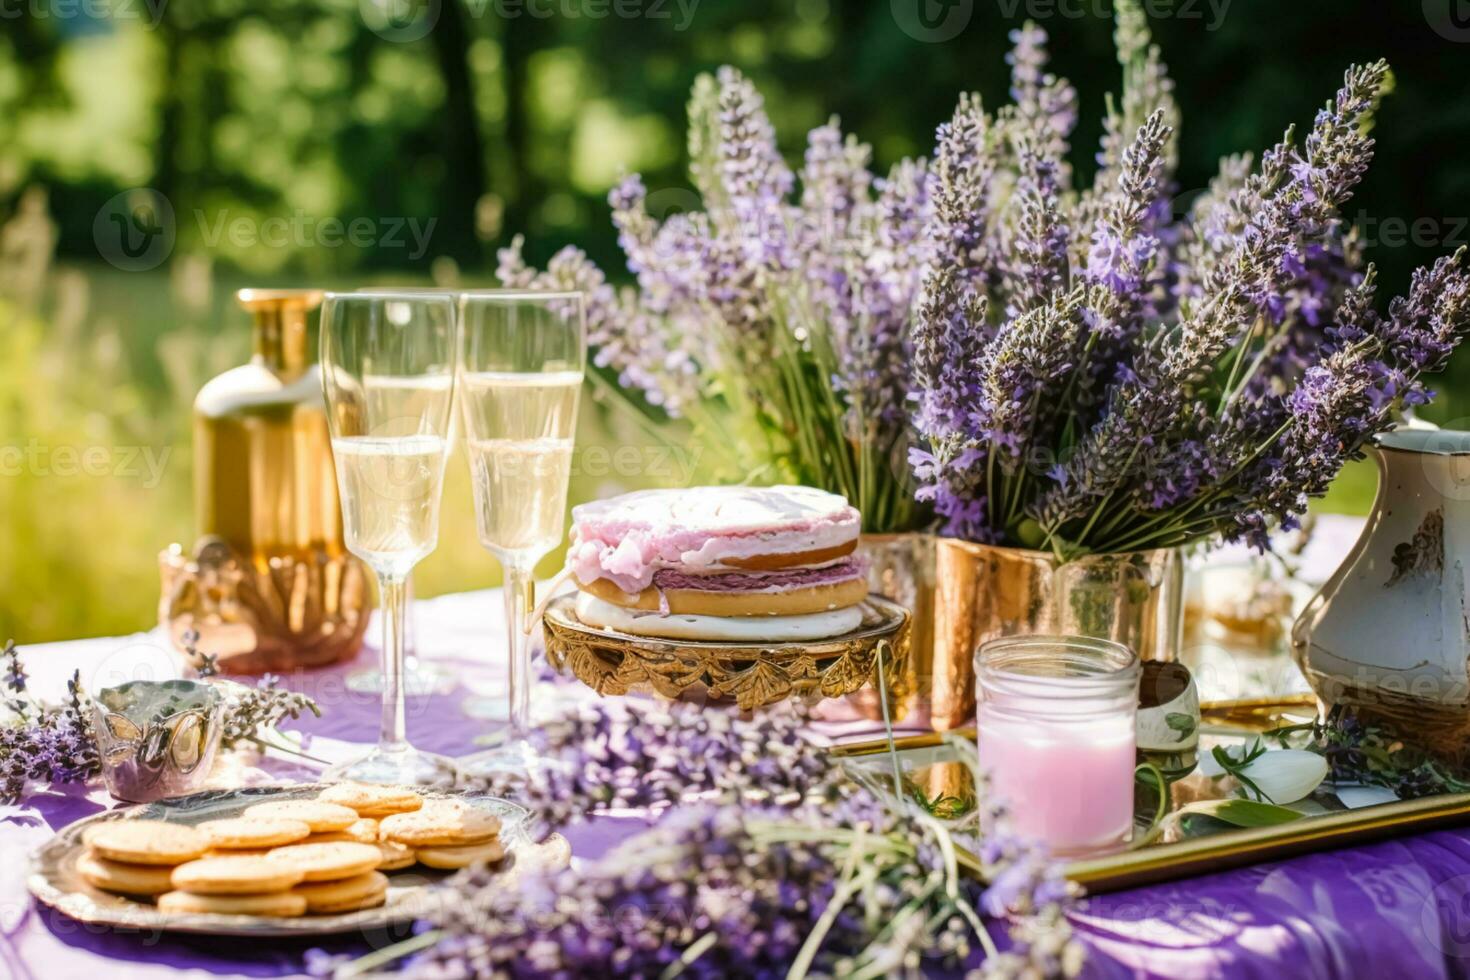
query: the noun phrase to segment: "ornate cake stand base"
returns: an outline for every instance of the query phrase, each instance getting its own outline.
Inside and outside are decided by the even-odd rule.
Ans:
[[[872,680],[876,683],[881,664],[885,684],[901,679],[908,656],[908,611],[891,601],[873,594],[863,604],[864,621],[858,629],[838,637],[805,643],[761,644],[676,640],[636,636],[584,625],[576,618],[573,596],[559,597],[548,606],[543,620],[548,660],[557,671],[569,671],[601,695],[621,695],[642,690],[672,699],[701,695],[711,699],[733,699],[742,711],[791,699],[811,701],[848,695]]]

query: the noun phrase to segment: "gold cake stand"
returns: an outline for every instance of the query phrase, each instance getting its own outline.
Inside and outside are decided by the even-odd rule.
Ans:
[[[880,667],[884,683],[897,684],[908,657],[908,611],[892,601],[871,594],[861,605],[863,623],[855,630],[832,639],[785,644],[697,641],[642,637],[582,624],[575,614],[573,596],[567,594],[550,602],[543,619],[548,661],[559,671],[568,671],[601,695],[619,695],[645,690],[670,699],[702,695],[716,699],[733,699],[743,711],[791,699],[806,700],[845,696],[878,679]]]

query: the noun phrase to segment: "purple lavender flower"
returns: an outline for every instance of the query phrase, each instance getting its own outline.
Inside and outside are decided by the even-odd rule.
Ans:
[[[1046,49],[1047,33],[1029,20],[1022,28],[1010,31],[1009,37],[1014,45],[1006,60],[1012,67],[1011,96],[1015,104],[1015,123],[1020,131],[1030,134],[1041,154],[1055,161],[1063,181],[1070,178],[1064,162],[1069,147],[1068,138],[1077,121],[1077,93],[1066,81],[1045,70],[1049,58]]]
[[[22,693],[26,690],[27,675],[18,654],[14,641],[10,639],[0,653],[5,662],[5,685],[11,692]]]
[[[1014,925],[1017,962],[1041,963],[1081,955],[1060,911],[1075,895],[1036,845],[1014,836],[996,805],[986,802],[970,828],[947,829],[902,801],[881,799],[852,779],[830,755],[808,744],[797,712],[775,708],[752,722],[690,703],[633,711],[615,703],[599,702],[575,708],[541,733],[543,755],[559,763],[552,775],[517,789],[555,827],[608,807],[645,807],[663,813],[654,828],[631,838],[602,858],[565,869],[526,871],[511,889],[492,871],[464,871],[450,883],[450,897],[418,931],[434,943],[406,963],[407,976],[556,976],[663,975],[675,964],[694,977],[785,976],[800,957],[822,974],[849,974],[888,957],[954,970],[976,958],[975,909],[989,909]],[[979,851],[993,884],[985,887],[967,878],[945,883],[944,836],[954,834]],[[852,866],[864,868],[865,884],[846,872]]]
[[[1188,404],[1218,359],[1242,339],[1261,312],[1265,297],[1277,293],[1291,271],[1283,261],[1294,243],[1336,219],[1336,207],[1347,200],[1371,153],[1372,142],[1362,135],[1361,122],[1371,108],[1388,69],[1381,63],[1349,70],[1333,111],[1320,114],[1306,145],[1306,157],[1298,157],[1287,139],[1263,159],[1263,174],[1291,173],[1293,177],[1262,198],[1244,238],[1206,280],[1204,302],[1187,312],[1178,329],[1177,343],[1142,347],[1127,376],[1112,387],[1105,413],[1065,466],[1063,479],[1031,506],[1030,513],[1055,541],[1075,541],[1089,533],[1122,484],[1138,471],[1138,465],[1180,431],[1181,407]]]
[[[562,268],[539,273],[526,267],[516,246],[502,256],[501,278],[509,283],[564,283],[589,295],[589,341],[596,364],[615,370],[621,387],[640,393],[640,404],[687,417],[700,436],[723,439],[733,451],[728,474],[818,485],[846,495],[864,513],[865,527],[886,531],[911,529],[921,520],[906,459],[913,433],[909,412],[914,307],[931,241],[922,232],[932,208],[926,163],[903,161],[880,180],[870,171],[870,148],[842,132],[836,119],[810,133],[795,201],[796,177],[783,160],[760,94],[742,73],[728,67],[697,80],[690,104],[689,148],[699,207],[666,217],[658,214],[641,179],[630,175],[608,194],[614,222],[636,289],[616,294],[576,250],[560,252]]]

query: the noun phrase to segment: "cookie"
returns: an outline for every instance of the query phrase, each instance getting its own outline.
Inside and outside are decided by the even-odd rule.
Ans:
[[[356,842],[296,843],[272,850],[266,859],[275,864],[297,870],[302,873],[302,880],[310,882],[341,879],[363,874],[376,869],[382,858],[382,853],[376,845]]]
[[[343,830],[318,834],[312,834],[299,843],[322,843],[348,841],[353,841],[363,843],[375,843],[378,839],[379,824],[377,820],[372,818],[361,818]]]
[[[378,866],[378,871],[387,871],[398,870],[413,865],[417,860],[416,853],[413,849],[394,841],[378,841],[376,845],[379,849],[382,856]]]
[[[418,848],[416,852],[419,863],[431,868],[449,870],[461,869],[474,864],[493,863],[502,860],[506,854],[502,845],[497,839],[482,843],[467,845]]]
[[[197,825],[197,829],[208,836],[212,850],[253,849],[266,849],[298,841],[307,837],[311,831],[309,825],[300,820],[266,817],[239,817],[210,821]]]
[[[157,865],[130,864],[108,860],[89,853],[85,853],[78,858],[76,868],[79,875],[92,886],[110,892],[128,895],[145,896],[157,895],[171,890],[171,866]]]
[[[266,857],[242,856],[223,856],[192,861],[175,868],[172,875],[172,883],[175,889],[201,895],[253,895],[283,891],[301,882],[304,876],[299,869]]]
[[[194,828],[176,823],[146,820],[111,820],[94,825],[84,832],[82,840],[98,857],[125,863],[149,865],[176,865],[198,858],[209,846],[208,838]]]
[[[423,804],[423,798],[416,792],[408,788],[348,782],[331,785],[318,795],[319,800],[349,807],[364,817],[382,817],[397,813],[418,810]]]
[[[308,901],[302,896],[286,891],[253,895],[204,895],[180,891],[171,891],[158,897],[157,906],[162,913],[195,914],[199,913],[291,917],[304,915]]]
[[[304,883],[293,888],[293,893],[302,896],[306,901],[307,911],[312,914],[325,914],[340,913],[375,907],[385,903],[389,883],[387,877],[375,870],[339,880]]]
[[[212,847],[203,854],[204,858],[251,856],[252,857],[263,857],[269,853],[272,848],[220,848]]]
[[[380,837],[414,847],[458,845],[479,843],[493,839],[498,835],[501,824],[499,818],[488,810],[455,800],[430,800],[419,810],[385,817],[380,823]]]
[[[360,818],[357,812],[345,806],[313,800],[276,800],[253,805],[245,809],[243,816],[250,818],[274,818],[296,820],[306,823],[312,833],[342,831]]]

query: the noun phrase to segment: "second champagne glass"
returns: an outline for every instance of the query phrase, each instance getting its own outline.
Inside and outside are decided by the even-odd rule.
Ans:
[[[537,762],[529,742],[530,652],[526,621],[534,605],[533,571],[537,561],[561,543],[585,353],[584,301],[581,293],[502,290],[462,293],[459,299],[460,345],[458,380],[463,417],[463,440],[469,457],[480,543],[497,558],[503,568],[508,665],[509,721],[502,744],[461,762],[467,774],[524,776]]]
[[[383,291],[328,295],[322,307],[322,370],[347,548],[376,572],[382,601],[382,719],[378,746],[364,758],[329,770],[324,778],[421,785],[452,780],[456,771],[450,759],[414,749],[406,739],[403,679],[405,592],[411,569],[437,547],[440,502],[454,392],[455,310],[451,296]]]

